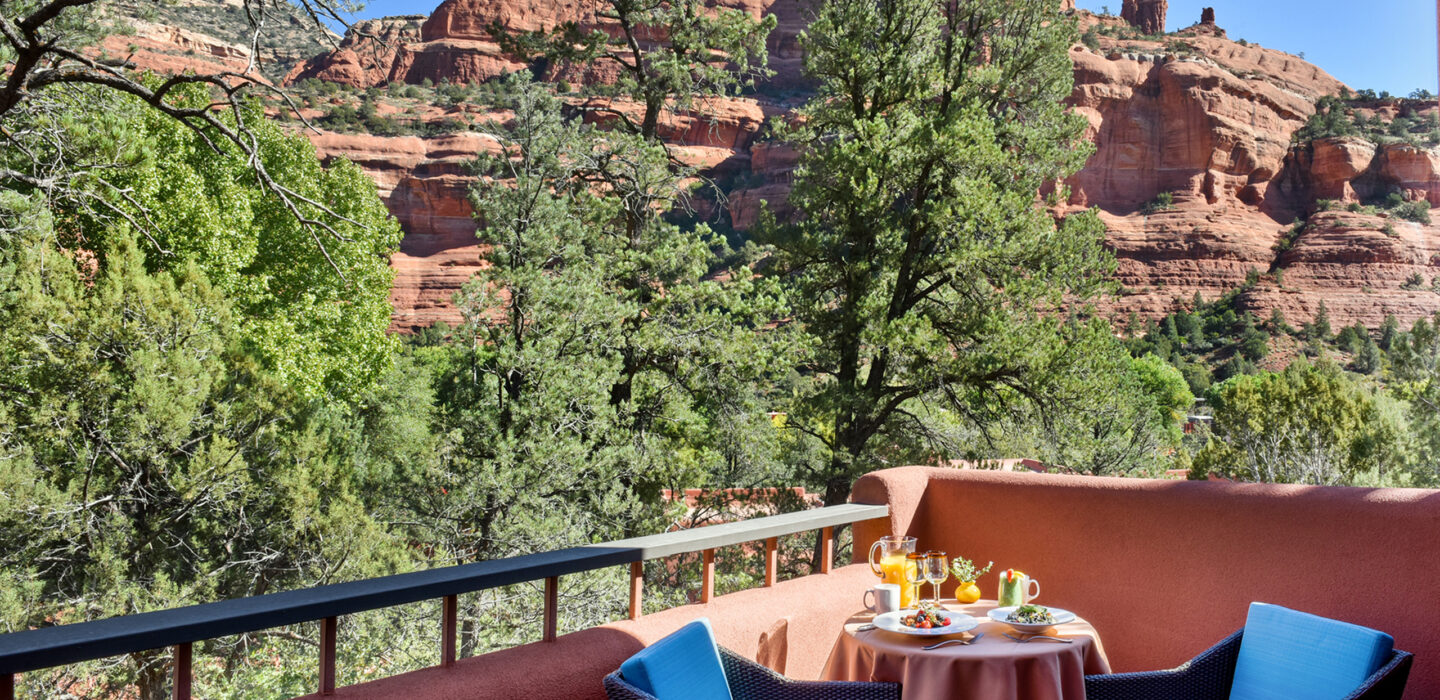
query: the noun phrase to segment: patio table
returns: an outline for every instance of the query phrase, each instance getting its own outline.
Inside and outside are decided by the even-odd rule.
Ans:
[[[1072,644],[1041,640],[1021,644],[1006,637],[1006,633],[1019,636],[1010,626],[989,620],[986,613],[997,606],[995,601],[981,601],[966,606],[952,600],[942,606],[949,610],[970,615],[981,623],[967,634],[938,637],[913,636],[877,629],[857,632],[857,628],[875,617],[869,611],[851,617],[838,637],[822,673],[822,679],[900,682],[903,700],[1083,700],[1085,696],[1084,675],[1111,672],[1096,630],[1082,618],[1047,631],[1046,635],[1073,639]],[[951,645],[928,651],[921,647],[946,639],[956,639],[983,633],[984,637],[969,645]]]

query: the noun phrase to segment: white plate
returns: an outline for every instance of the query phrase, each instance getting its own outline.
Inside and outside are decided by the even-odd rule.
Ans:
[[[941,627],[927,629],[908,627],[901,622],[902,618],[915,613],[916,609],[908,609],[880,614],[874,618],[874,623],[878,628],[889,631],[916,636],[940,636],[965,632],[978,626],[979,622],[974,618],[968,615],[947,610],[945,614],[951,619],[951,624]]]
[[[988,616],[991,620],[1008,625],[1022,632],[1040,632],[1058,625],[1072,622],[1077,618],[1074,613],[1059,608],[1046,606],[1047,610],[1051,613],[1056,622],[1051,623],[1031,624],[1009,621],[1009,615],[1017,608],[1013,606],[994,608],[988,612]]]

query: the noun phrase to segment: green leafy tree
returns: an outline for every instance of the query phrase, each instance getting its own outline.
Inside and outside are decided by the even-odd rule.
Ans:
[[[1387,357],[1390,363],[1390,388],[1399,397],[1409,402],[1409,422],[1418,441],[1412,459],[1415,474],[1424,486],[1440,481],[1440,469],[1435,466],[1440,458],[1440,314],[1428,321],[1423,318],[1417,320],[1409,332],[1395,332]]]
[[[1254,318],[1247,313],[1244,318],[1239,339],[1239,352],[1246,359],[1252,362],[1259,362],[1267,356],[1269,351],[1269,334],[1255,327]]]
[[[0,152],[0,184],[39,193],[52,202],[64,201],[114,211],[117,203],[135,204],[124,188],[107,185],[107,173],[123,171],[125,162],[107,159],[109,152],[76,148],[71,133],[76,122],[92,123],[108,114],[117,99],[123,97],[186,128],[204,133],[209,146],[218,153],[233,152],[249,167],[248,179],[285,209],[323,252],[329,239],[344,241],[345,235],[312,211],[337,216],[325,202],[290,188],[257,149],[256,119],[245,114],[252,91],[273,95],[279,90],[253,65],[243,71],[183,72],[156,80],[130,70],[99,43],[103,37],[131,32],[129,13],[112,11],[110,4],[94,0],[8,0],[0,8],[0,134],[5,134],[6,148]],[[357,8],[352,0],[240,0],[245,21],[234,30],[259,48],[273,44],[275,27],[307,26],[327,44],[333,43],[325,24],[347,24],[345,17]],[[150,214],[164,214],[164,208],[145,211],[146,216],[130,217],[129,224],[143,234],[148,232]],[[201,102],[187,98],[197,87],[206,97]]]
[[[1379,348],[1387,352],[1391,350],[1397,338],[1401,333],[1398,319],[1392,314],[1386,314],[1380,329],[1380,336],[1378,342]]]
[[[92,187],[128,193],[103,208],[64,206],[75,223],[63,229],[68,244],[104,253],[114,244],[112,222],[144,221],[146,266],[154,271],[194,263],[232,300],[246,342],[266,368],[307,397],[360,391],[385,373],[396,343],[387,333],[390,320],[389,292],[393,274],[387,259],[399,244],[400,229],[377,196],[374,184],[360,169],[342,158],[323,168],[310,142],[265,120],[257,107],[237,112],[251,122],[255,152],[278,182],[298,197],[324,203],[324,209],[296,204],[303,218],[321,221],[337,236],[324,248],[316,244],[315,234],[290,208],[257,184],[245,154],[237,150],[218,152],[210,146],[215,134],[193,130],[127,97],[114,97],[105,113],[70,116],[67,139],[76,149],[111,153],[102,160],[125,164]],[[191,88],[182,92],[186,104],[204,104],[205,92]]]
[[[1291,334],[1294,330],[1287,322],[1283,312],[1277,307],[1272,310],[1271,317],[1267,324],[1271,333],[1278,335],[1283,334]]]
[[[1171,465],[1169,456],[1180,443],[1183,419],[1195,400],[1179,370],[1154,355],[1131,359],[1117,353],[1096,353],[1082,359],[1093,364],[1079,374],[1092,399],[1082,405],[1068,404],[1021,418],[1007,432],[1038,432],[1032,444],[1013,444],[1010,449],[1023,449],[1045,462],[1068,471],[1096,475],[1154,476]],[[1092,331],[1105,332],[1105,327],[1097,324]]]
[[[6,594],[0,597],[0,615],[8,629],[129,614],[310,584],[325,576],[356,577],[390,572],[404,566],[403,550],[367,513],[364,479],[384,483],[383,474],[362,475],[364,461],[342,458],[335,446],[355,439],[349,431],[324,439],[324,419],[251,353],[233,305],[193,262],[151,272],[134,239],[113,230],[93,272],[57,247],[49,213],[38,203],[0,192],[0,217],[11,234],[0,238],[0,453],[0,550]],[[126,664],[65,668],[26,677],[35,687],[97,682],[114,693],[133,685],[142,698],[166,697],[166,658],[154,652],[134,655]],[[225,656],[229,673],[241,672],[246,650],[231,640],[216,640],[197,647],[197,654]]]
[[[1181,427],[1188,413],[1194,405],[1195,398],[1182,372],[1171,364],[1154,355],[1147,355],[1131,361],[1132,368],[1145,395],[1153,400],[1154,406],[1153,425],[1168,434],[1176,443],[1179,439]]]
[[[803,153],[790,198],[800,216],[770,235],[780,253],[779,264],[794,287],[795,315],[811,341],[800,362],[815,377],[789,423],[823,442],[830,456],[819,474],[829,504],[844,502],[854,477],[892,459],[911,459],[904,446],[940,451],[957,449],[944,427],[948,421],[992,427],[1022,402],[1063,403],[1058,377],[1093,347],[1065,340],[1086,338],[1090,324],[1065,322],[1057,311],[1064,297],[1078,304],[1101,287],[1113,260],[1098,246],[1103,229],[1093,214],[1074,215],[1058,226],[1034,201],[1042,186],[1079,169],[1090,152],[1083,121],[1060,104],[1071,90],[1072,72],[1067,52],[1078,34],[1051,2],[982,0],[937,4],[913,0],[833,0],[820,6],[815,20],[801,38],[807,71],[820,89],[783,136]]]
[[[1312,364],[1298,359],[1281,373],[1267,372],[1237,376],[1212,387],[1206,396],[1215,413],[1211,439],[1194,457],[1194,468],[1200,473],[1217,473],[1248,481],[1327,485],[1351,483],[1365,473],[1379,473],[1400,462],[1400,450],[1406,438],[1404,424],[1378,392],[1347,377],[1343,371],[1331,363]]]

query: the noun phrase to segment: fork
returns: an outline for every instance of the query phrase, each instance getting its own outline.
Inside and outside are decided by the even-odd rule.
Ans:
[[[1044,639],[1067,644],[1073,643],[1072,639],[1054,637],[1043,635],[1034,635],[1026,637],[1015,637],[1006,632],[1004,636],[1018,643],[1028,643],[1040,639]]]
[[[931,650],[952,644],[961,645],[968,645],[975,642],[984,636],[984,633],[979,633],[967,639],[956,639],[946,640],[930,645],[924,646],[923,650]]]

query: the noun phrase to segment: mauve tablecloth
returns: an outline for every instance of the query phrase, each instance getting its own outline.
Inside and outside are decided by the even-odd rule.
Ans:
[[[966,636],[916,637],[877,629],[858,633],[855,628],[874,617],[868,612],[851,617],[836,641],[822,674],[822,679],[900,682],[904,700],[1084,700],[1084,675],[1111,672],[1096,630],[1083,619],[1055,627],[1048,635],[1075,639],[1069,644],[1041,640],[1023,644],[1007,639],[1005,633],[1017,634],[1009,626],[989,620],[985,615],[997,604],[984,600],[966,606],[951,601],[943,607],[975,617],[981,624],[967,634],[984,633],[984,637],[971,645],[952,645],[927,652],[920,647],[942,640]]]

